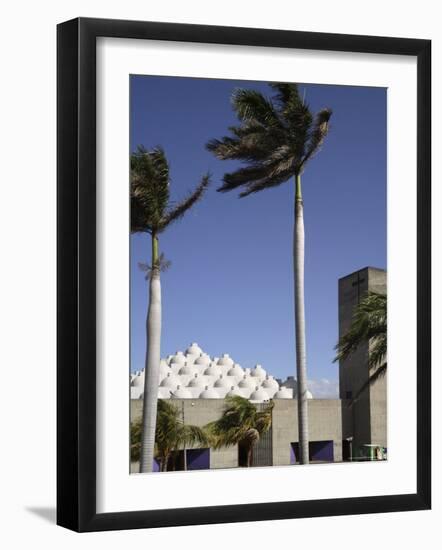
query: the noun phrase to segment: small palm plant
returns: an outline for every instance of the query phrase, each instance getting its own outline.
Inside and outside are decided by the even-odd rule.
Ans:
[[[245,449],[247,458],[247,467],[253,466],[253,450],[255,445],[259,442],[260,436],[267,432],[270,428],[272,423],[272,416],[273,402],[269,403],[262,411],[258,411],[255,405],[248,400],[240,396],[233,396],[226,398],[226,405],[222,415],[219,419],[208,424],[206,428],[210,438],[211,446],[215,449],[237,445]]]
[[[158,400],[156,432],[155,441],[155,455],[159,462],[160,467],[160,471],[167,471],[168,467],[176,452],[186,447],[197,445],[209,446],[209,439],[204,429],[197,426],[185,424],[180,411],[175,405],[165,400]],[[131,460],[134,461],[140,460],[142,419],[131,424]]]
[[[169,166],[164,151],[158,147],[150,151],[141,146],[131,156],[131,233],[148,233],[151,237],[151,263],[148,267],[149,291],[149,301],[146,325],[147,346],[145,366],[145,376],[143,402],[143,415],[141,445],[140,472],[151,472],[153,467],[154,443],[157,412],[157,398],[159,379],[161,328],[161,296],[160,273],[169,265],[159,251],[159,235],[174,222],[180,219],[203,195],[209,184],[209,174],[203,176],[200,183],[193,192],[182,201],[172,205],[170,201],[169,181]]]
[[[241,187],[242,191],[239,196],[243,197],[278,186],[288,181],[293,181],[295,189],[293,254],[294,262],[295,325],[296,339],[296,367],[298,387],[298,418],[300,457],[300,463],[305,464],[309,462],[308,427],[307,372],[304,300],[304,239],[303,203],[301,187],[301,177],[308,163],[321,147],[329,130],[329,121],[333,111],[327,107],[313,115],[308,106],[301,98],[296,84],[282,83],[269,84],[276,94],[270,99],[256,90],[238,89],[232,94],[232,105],[240,124],[229,128],[232,135],[209,141],[206,148],[222,160],[240,160],[244,165],[233,172],[224,174],[223,185],[217,190],[224,193]]]
[[[369,291],[360,301],[354,310],[352,321],[348,332],[340,338],[338,344],[334,347],[337,352],[334,362],[344,360],[351,356],[358,348],[361,344],[369,342],[370,346],[368,365],[371,372],[367,381],[361,387],[353,398],[353,402],[356,401],[363,391],[371,384],[386,373],[387,367],[386,357],[387,351],[387,298],[386,294],[382,294],[371,291]]]

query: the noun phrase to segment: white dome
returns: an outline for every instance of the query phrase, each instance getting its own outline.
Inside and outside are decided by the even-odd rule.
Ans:
[[[221,370],[217,365],[213,365],[212,363],[212,365],[206,368],[204,372],[205,375],[212,376],[218,376],[221,374]]]
[[[207,354],[203,354],[195,360],[195,364],[198,365],[209,366],[211,361],[209,356]]]
[[[221,358],[218,360],[217,364],[220,366],[233,366],[234,362],[229,356],[228,354],[223,354]]]
[[[313,399],[313,397],[312,393],[308,390],[306,392],[306,398],[309,399]]]
[[[219,395],[217,391],[213,388],[209,388],[209,386],[205,386],[205,390],[200,393],[199,398],[206,399],[219,399]]]
[[[232,382],[228,380],[228,378],[222,375],[220,375],[220,377],[215,381],[214,386],[216,388],[231,388],[232,384]]]
[[[244,397],[244,395],[241,391],[241,390],[234,386],[233,387],[232,385],[230,390],[226,395],[226,397],[230,397],[237,396]]]
[[[171,372],[171,370],[167,363],[163,358],[160,363],[160,372],[159,370],[160,376],[160,380],[164,379],[167,375],[167,374]]]
[[[265,390],[257,386],[256,385],[255,389],[249,397],[250,401],[257,401],[259,402],[266,401],[270,398],[269,397]]]
[[[161,381],[160,386],[161,387],[173,388],[174,389],[176,388],[179,382],[177,378],[173,374],[169,373],[168,373],[166,377]]]
[[[198,373],[195,373],[194,377],[190,379],[190,380],[188,383],[188,387],[202,387],[205,385],[204,380]]]
[[[227,373],[228,376],[243,376],[244,374],[244,372],[240,365],[237,363],[235,363],[229,370]]]
[[[181,375],[194,375],[197,371],[194,366],[189,365],[185,365],[179,369],[178,374]]]
[[[187,348],[186,353],[188,355],[193,355],[200,356],[203,352],[196,342],[194,342]]]
[[[132,381],[131,384],[131,386],[136,387],[140,387],[144,385],[144,372],[141,376],[141,374],[135,376]]]
[[[177,386],[176,390],[172,392],[171,398],[174,399],[185,399],[192,398],[192,396],[188,389],[182,387],[181,385],[177,385]]]
[[[184,355],[182,351],[177,351],[175,355],[171,357],[170,364],[174,363],[176,364],[180,364],[184,365],[186,360]]]
[[[279,386],[275,379],[271,376],[268,375],[262,383],[262,387],[265,388],[274,388],[279,389]]]
[[[255,377],[265,378],[266,374],[266,372],[259,363],[251,370],[250,376]]]
[[[276,399],[291,399],[292,397],[292,393],[289,389],[284,386],[282,386],[279,391],[274,394],[273,398]]]
[[[246,375],[244,375],[243,379],[238,383],[238,387],[241,388],[252,388],[256,387],[256,382],[250,377]]]

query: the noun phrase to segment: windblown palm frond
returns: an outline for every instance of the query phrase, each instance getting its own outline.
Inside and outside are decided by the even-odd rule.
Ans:
[[[280,185],[294,176],[301,173],[309,159],[319,150],[329,130],[329,121],[332,113],[331,109],[322,109],[314,118],[308,106],[300,97],[297,84],[275,83],[270,85],[276,94],[271,98],[267,98],[257,90],[237,89],[232,93],[232,104],[240,124],[229,128],[231,135],[208,141],[206,148],[221,160],[239,160],[247,165],[224,175],[223,184],[217,191],[225,192],[240,187],[244,187],[241,197]]]
[[[386,359],[387,353],[387,295],[370,291],[361,300],[355,308],[351,325],[347,333],[341,337],[335,348],[337,352],[334,362],[344,360],[351,356],[358,348],[362,343],[369,343],[369,358],[368,362],[370,370],[368,381],[362,385],[356,394],[353,399],[355,401],[368,386],[386,373],[387,365]]]
[[[370,291],[359,303],[355,308],[350,328],[346,334],[341,337],[338,343],[335,347],[337,353],[334,361],[344,360],[354,353],[362,343],[371,342],[369,363],[372,368],[380,365],[386,357],[387,347],[387,295]]]
[[[261,435],[265,433],[270,429],[272,421],[272,411],[274,404],[273,402],[269,403],[263,411],[258,411],[255,405],[248,400],[240,396],[227,397],[225,407],[222,416],[218,419],[208,424],[205,428],[209,436],[211,442],[211,446],[215,449],[237,445],[243,445],[249,448],[253,447],[259,440]]]
[[[149,151],[141,145],[131,156],[131,230],[134,234],[138,232],[161,233],[169,225],[180,218],[202,197],[210,182],[209,174],[204,175],[196,189],[176,205],[170,203],[170,186],[169,165],[164,152],[159,146]]]

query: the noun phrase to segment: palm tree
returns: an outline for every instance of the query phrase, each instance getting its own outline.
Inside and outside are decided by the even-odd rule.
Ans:
[[[368,365],[371,371],[368,379],[360,388],[353,399],[353,402],[356,401],[363,391],[371,384],[386,373],[387,365],[386,359],[387,347],[387,295],[369,291],[360,301],[355,307],[352,320],[351,325],[347,333],[342,336],[335,348],[337,352],[334,362],[344,360],[353,354],[361,344],[369,342],[370,346]]]
[[[168,266],[159,250],[159,235],[175,221],[181,218],[202,196],[209,184],[209,174],[205,175],[196,189],[182,201],[172,205],[170,201],[169,186],[169,166],[164,151],[158,147],[150,151],[141,146],[131,155],[131,233],[148,233],[151,237],[151,264],[148,268],[149,290],[149,302],[146,325],[147,345],[145,365],[145,376],[143,402],[143,413],[140,472],[151,472],[153,467],[154,442],[157,411],[157,398],[159,379],[161,326],[161,295],[160,272]]]
[[[239,160],[246,165],[224,175],[223,184],[217,191],[224,192],[239,188],[243,189],[239,196],[244,197],[263,190],[278,186],[287,181],[292,180],[295,186],[293,249],[294,265],[295,327],[296,339],[296,368],[298,387],[298,418],[300,457],[300,463],[305,464],[309,462],[308,434],[307,368],[306,361],[304,295],[304,236],[303,203],[301,188],[301,176],[309,160],[318,152],[329,130],[329,122],[332,112],[329,108],[323,109],[313,116],[308,106],[301,98],[296,84],[274,83],[269,85],[276,93],[270,100],[256,90],[236,89],[232,96],[233,107],[240,124],[229,128],[232,135],[209,141],[206,148],[222,160]]]
[[[247,399],[240,396],[231,396],[226,399],[226,404],[221,418],[208,424],[206,428],[210,438],[211,446],[215,449],[236,445],[245,449],[247,460],[247,467],[253,466],[253,449],[255,445],[259,440],[261,435],[265,433],[270,429],[272,421],[272,411],[274,404],[273,402],[269,403],[262,411],[258,411],[255,405]]]
[[[168,466],[175,453],[183,448],[195,445],[209,446],[209,439],[203,428],[197,426],[184,424],[180,410],[175,405],[165,400],[158,400],[156,431],[155,442],[155,456],[159,461],[160,467],[160,471],[167,471]],[[140,460],[142,420],[141,419],[131,425],[131,461]]]
[[[158,400],[158,420],[156,428],[156,455],[159,460],[161,471],[166,471],[171,457],[173,458],[175,452],[183,448],[195,445],[199,445],[207,447],[209,444],[209,439],[203,428],[193,425],[184,424],[181,412],[175,405],[165,400]]]

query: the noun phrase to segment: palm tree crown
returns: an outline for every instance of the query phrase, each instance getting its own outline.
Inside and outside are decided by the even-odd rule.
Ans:
[[[131,156],[131,229],[132,233],[143,232],[158,234],[162,232],[173,222],[181,218],[202,196],[209,184],[210,180],[209,174],[204,175],[196,189],[183,200],[175,204],[170,203],[170,187],[169,165],[163,150],[159,146],[150,151],[146,150],[142,145]]]
[[[207,145],[208,150],[212,152],[221,160],[241,160],[246,166],[224,175],[223,184],[217,191],[225,192],[242,186],[241,197],[272,187],[278,186],[294,176],[301,174],[306,164],[321,146],[329,130],[329,122],[332,112],[329,108],[323,109],[313,116],[308,106],[301,98],[296,84],[280,83],[271,83],[271,87],[276,93],[270,100],[256,90],[236,89],[232,97],[232,104],[240,124],[229,128],[232,135],[209,141]]]
[[[170,459],[174,452],[183,448],[198,445],[209,446],[208,436],[203,429],[197,426],[185,424],[180,411],[175,405],[164,400],[158,400],[158,412],[155,437],[155,454],[159,461],[161,471],[165,471]],[[139,460],[140,456],[141,438],[141,428],[142,424],[141,419],[131,425],[131,460]]]
[[[206,428],[211,440],[211,446],[215,449],[236,445],[242,445],[247,449],[248,461],[248,466],[252,466],[253,456],[253,447],[259,440],[261,435],[265,433],[270,429],[272,421],[272,411],[274,404],[273,402],[269,403],[262,411],[258,411],[255,405],[248,400],[240,396],[231,396],[226,399],[226,405],[222,415],[219,419],[208,424]]]
[[[370,342],[370,350],[368,362],[371,373],[368,382],[362,386],[355,397],[355,400],[368,385],[384,374],[387,368],[386,356],[387,352],[387,298],[386,294],[382,294],[371,291],[369,291],[360,301],[354,310],[352,321],[348,332],[341,337],[335,348],[337,352],[334,362],[344,360],[351,356],[361,344]]]

